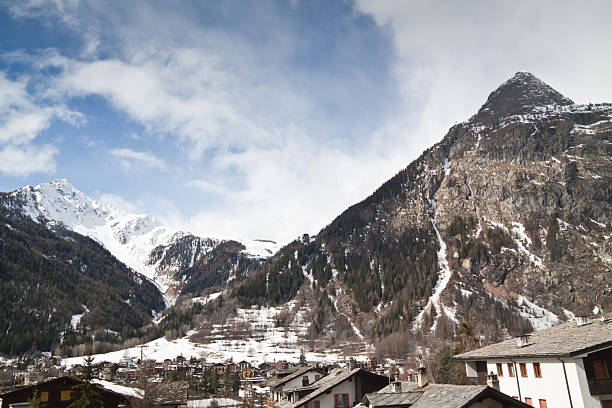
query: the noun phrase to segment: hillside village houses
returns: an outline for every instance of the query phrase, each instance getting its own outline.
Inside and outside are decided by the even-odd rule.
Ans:
[[[408,381],[395,381],[382,374],[392,372],[391,366],[382,367],[373,362],[361,363],[351,360],[329,366],[318,366],[281,361],[254,366],[247,362],[208,363],[196,358],[186,359],[180,356],[160,362],[125,359],[117,363],[101,363],[96,366],[96,385],[114,393],[132,393],[130,401],[137,402],[144,393],[142,379],[146,378],[151,390],[156,387],[177,389],[170,401],[172,406],[207,407],[212,393],[214,398],[225,397],[223,407],[238,405],[274,408],[479,408],[529,407],[612,408],[612,320],[579,319],[517,339],[513,339],[461,354],[455,357],[465,363],[467,375],[482,385],[431,384],[424,366],[407,373]],[[0,397],[12,402],[6,408],[22,406],[34,388],[59,378],[74,378],[79,375],[81,367],[62,368],[50,355],[43,355],[22,371],[14,373],[14,378],[20,377],[21,385],[4,390]],[[213,393],[202,385],[213,372],[217,380]],[[240,390],[233,389],[227,389],[227,378],[238,379]],[[55,408],[51,400],[46,408]],[[163,391],[165,397],[174,393]],[[24,380],[30,381],[29,389]]]
[[[551,407],[588,408],[612,408],[612,319],[588,319],[580,317],[573,321],[566,323],[516,339],[512,339],[458,355],[457,359],[465,362],[467,377],[477,377],[486,375],[497,378],[499,390],[532,406],[543,408]]]
[[[363,407],[362,402],[378,408],[382,399],[372,395],[392,383],[389,377],[369,371],[353,361],[344,363],[347,367],[299,365],[280,362],[253,367],[248,363],[206,364],[196,359],[176,358],[157,363],[150,361],[123,361],[118,364],[102,363],[97,365],[95,385],[106,397],[105,407],[130,406],[166,406],[195,408],[209,407],[211,394],[197,389],[203,374],[213,372],[224,375],[232,370],[236,373],[255,373],[254,377],[242,376],[240,392],[227,394],[220,376],[215,397],[221,408],[234,406],[280,408],[347,408],[357,406]],[[526,407],[526,405],[488,387],[451,386],[442,389],[440,385],[428,384],[421,371],[419,376],[410,377],[410,382],[404,382],[404,391],[410,392],[409,398],[414,402],[421,398],[421,404],[436,399],[442,394],[446,396],[445,404],[437,404],[434,408],[455,407]],[[26,402],[33,396],[34,389],[45,390],[46,408],[65,408],[74,396],[68,396],[66,384],[76,384],[80,366],[64,372],[60,377],[52,378],[27,386],[22,386],[0,393],[0,399],[4,398],[5,403],[1,408],[13,408],[30,405]],[[147,374],[147,384],[144,388],[138,377],[140,369]],[[186,380],[172,381],[168,379],[177,376],[172,373],[184,373]],[[462,397],[463,405],[453,404],[454,396]],[[375,370],[377,366],[363,365]],[[414,405],[425,408],[429,405]],[[413,404],[403,404],[407,408]],[[124,375],[133,372],[137,375]]]

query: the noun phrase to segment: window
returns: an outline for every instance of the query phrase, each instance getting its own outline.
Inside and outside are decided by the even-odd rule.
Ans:
[[[501,363],[498,363],[496,364],[497,368],[497,375],[500,377],[504,376],[503,375],[503,365]]]
[[[547,408],[547,403],[545,399],[541,399],[540,398],[539,403],[540,408]]]
[[[349,408],[349,394],[345,393],[343,394],[334,394],[334,407],[337,408]]]
[[[41,392],[40,397],[41,401],[44,402],[48,402],[49,400],[49,392]]]
[[[63,401],[67,401],[71,399],[71,391],[69,390],[63,390],[62,392],[61,390],[61,395],[60,400]]]
[[[528,376],[527,372],[526,363],[519,363],[520,373],[521,373],[521,377],[526,377]]]
[[[608,368],[605,360],[594,360],[593,363],[594,372],[595,376],[596,379],[607,378],[609,377],[608,372]]]
[[[315,381],[318,381],[321,377],[319,374],[315,374]]]
[[[533,398],[525,397],[525,403],[528,405],[533,406],[532,399]]]
[[[507,364],[508,368],[508,373],[509,377],[514,377],[515,375],[514,367],[513,363],[509,363]]]
[[[309,384],[309,378],[306,374],[304,377],[303,375],[302,382],[302,386],[308,386]]]
[[[533,363],[533,367],[534,375],[536,378],[541,378],[542,376],[541,370],[540,363]]]

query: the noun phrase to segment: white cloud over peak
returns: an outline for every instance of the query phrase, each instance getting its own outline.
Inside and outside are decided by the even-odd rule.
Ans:
[[[56,170],[55,157],[59,151],[54,147],[46,144],[39,146],[26,145],[24,146],[4,146],[0,151],[0,173],[13,176],[26,176],[33,173],[38,173],[53,174]]]
[[[433,142],[453,123],[467,119],[482,105],[489,93],[520,69],[530,71],[557,90],[579,103],[602,102],[612,100],[612,78],[607,73],[612,65],[612,54],[595,51],[607,49],[612,30],[607,18],[612,12],[612,4],[608,1],[577,2],[549,0],[537,1],[520,0],[511,2],[499,1],[453,1],[447,0],[432,2],[393,0],[386,1],[368,0],[355,0],[355,6],[358,11],[372,16],[378,25],[391,31],[396,58],[394,64],[395,74],[402,90],[404,105],[394,122],[402,123],[409,112],[412,124],[411,129]]]
[[[165,161],[157,157],[153,154],[149,152],[141,152],[126,148],[119,148],[115,149],[111,149],[109,152],[113,157],[118,158],[121,166],[125,171],[149,169],[165,170],[167,166]]]

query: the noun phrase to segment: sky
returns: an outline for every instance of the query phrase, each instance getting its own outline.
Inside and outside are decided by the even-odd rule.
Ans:
[[[174,1],[0,0],[0,192],[64,177],[89,196],[129,212],[152,214],[171,226],[210,237],[265,239],[287,242],[304,233],[315,234],[353,203],[359,202],[439,140],[453,124],[467,120],[483,104],[489,93],[520,69],[531,72],[577,103],[612,102],[611,1],[537,1],[272,0]]]

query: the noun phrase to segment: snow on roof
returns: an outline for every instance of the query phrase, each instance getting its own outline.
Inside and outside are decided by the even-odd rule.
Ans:
[[[95,379],[91,382],[102,387],[107,390],[129,397],[138,398],[143,398],[144,394],[143,390],[120,385],[104,380]]]

